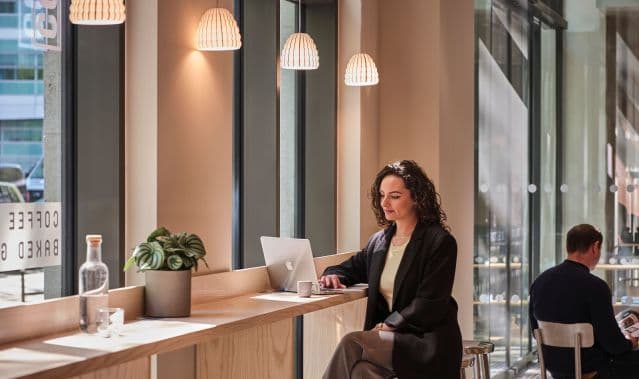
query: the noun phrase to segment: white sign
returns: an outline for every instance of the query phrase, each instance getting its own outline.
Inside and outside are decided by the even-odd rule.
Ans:
[[[21,35],[19,41],[21,45],[25,45],[25,39],[29,42],[29,47],[60,51],[62,47],[62,6],[60,0],[19,0],[20,8],[20,23]]]
[[[61,264],[61,202],[53,203],[8,203],[0,204],[0,272],[39,267],[57,266]]]

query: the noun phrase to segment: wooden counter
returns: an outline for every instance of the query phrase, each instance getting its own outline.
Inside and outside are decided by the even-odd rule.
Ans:
[[[52,338],[37,339],[3,347],[0,351],[0,377],[26,377],[30,378],[51,377],[63,377],[83,374],[136,359],[196,344],[214,337],[218,337],[254,327],[290,318],[365,297],[365,288],[350,289],[345,294],[302,298],[293,293],[257,293],[193,306],[191,317],[170,319],[146,319],[125,323],[121,337],[105,338],[80,332],[60,335]]]
[[[109,338],[77,332],[65,332],[0,346],[0,377],[21,377],[32,378],[67,377],[81,375],[114,367],[118,369],[105,376],[134,377],[149,377],[149,356],[172,351],[194,345],[198,346],[198,377],[233,377],[238,375],[229,371],[224,375],[212,375],[206,363],[211,360],[212,355],[220,354],[225,347],[218,348],[215,341],[223,341],[225,336],[233,335],[233,340],[247,330],[260,330],[266,326],[269,330],[268,340],[286,340],[286,355],[277,357],[284,373],[281,377],[290,377],[288,371],[292,371],[292,360],[294,355],[292,351],[292,318],[322,310],[363,299],[366,295],[366,285],[346,290],[344,294],[300,298],[295,293],[259,292],[205,302],[194,302],[191,317],[167,319],[140,319],[125,323],[121,336]],[[254,336],[248,336],[248,343],[255,344]],[[313,335],[322,335],[326,331],[316,330]],[[335,320],[327,320],[328,324],[336,324]],[[106,375],[82,376],[84,377],[101,377]],[[129,375],[121,370],[132,370]],[[363,313],[360,305],[357,312]]]

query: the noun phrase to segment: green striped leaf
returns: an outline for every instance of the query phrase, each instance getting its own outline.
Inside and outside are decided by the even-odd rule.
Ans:
[[[184,237],[184,251],[187,256],[192,257],[199,259],[206,255],[206,251],[203,243],[201,239],[197,235],[193,234],[189,234]]]
[[[170,233],[168,229],[164,227],[159,227],[150,234],[147,238],[147,242],[154,242],[156,241],[158,237],[166,237],[170,236]]]
[[[135,263],[138,267],[138,271],[155,270],[176,270],[198,268],[198,259],[203,261],[208,268],[207,262],[204,259],[206,252],[203,242],[197,235],[190,233],[181,233],[171,234],[168,229],[164,227],[160,227],[152,232],[147,238],[147,241],[141,243],[136,247],[124,266],[125,271]]]
[[[145,242],[139,244],[135,249],[133,253],[138,265],[139,271],[152,270],[156,270],[161,268],[164,262],[164,251],[161,246],[158,242]]]
[[[167,257],[167,263],[168,267],[172,270],[179,270],[182,268],[183,264],[183,260],[181,256],[177,254],[175,254]]]

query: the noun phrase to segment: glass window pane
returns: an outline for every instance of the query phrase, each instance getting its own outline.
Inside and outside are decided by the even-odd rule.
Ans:
[[[279,145],[280,185],[280,207],[279,211],[280,229],[280,237],[295,237],[295,209],[297,209],[296,196],[297,166],[296,152],[297,128],[297,71],[280,69],[279,101],[280,109],[279,115],[280,119],[279,126],[280,141]],[[297,4],[286,0],[280,0],[280,46],[284,46],[287,38],[296,31],[297,23]]]
[[[495,342],[495,352],[490,356],[493,373],[502,372],[529,353],[527,309],[529,267],[529,189],[530,167],[529,162],[531,137],[529,122],[530,100],[529,26],[527,15],[500,2],[476,2],[477,60],[477,178],[475,219],[475,292],[474,297],[475,339]]]
[[[32,9],[28,6],[34,2],[16,1],[0,1],[0,204],[1,225],[11,225],[10,214],[21,217],[32,225],[49,210],[57,210],[57,226],[53,232],[44,236],[41,229],[33,227],[23,245],[17,244],[15,234],[4,231],[0,238],[7,247],[5,257],[0,263],[0,307],[13,305],[22,302],[30,302],[61,296],[61,224],[60,220],[61,188],[61,158],[62,152],[61,95],[62,57],[60,51],[48,50],[33,46],[30,36],[31,30],[23,27],[31,24]],[[50,259],[42,260],[47,253]]]
[[[475,338],[496,341],[496,353],[491,356],[491,370],[502,372],[523,358],[534,343],[530,338],[526,309],[528,280],[565,259],[565,235],[575,224],[588,223],[599,228],[605,236],[601,261],[594,273],[608,282],[617,308],[639,303],[639,87],[639,2],[626,2],[622,8],[609,1],[585,3],[578,0],[566,0],[559,11],[567,21],[567,30],[556,30],[535,18],[522,17],[506,2],[495,0],[476,1],[477,67],[477,172],[475,238]],[[556,44],[561,34],[562,45]]]
[[[595,273],[608,282],[615,302],[619,305],[639,302],[639,271],[633,268],[639,267],[639,212],[637,192],[639,165],[639,120],[637,116],[638,105],[639,41],[636,36],[639,31],[637,14],[639,2],[620,8],[608,2],[603,2],[586,6],[575,0],[568,0],[566,4],[566,16],[570,24],[565,39],[564,58],[566,62],[566,94],[563,100],[566,110],[566,142],[563,147],[565,159],[563,181],[575,191],[563,198],[564,217],[562,227],[564,232],[574,225],[585,220],[599,228],[604,235],[602,258]],[[578,154],[579,159],[568,159],[571,154]]]

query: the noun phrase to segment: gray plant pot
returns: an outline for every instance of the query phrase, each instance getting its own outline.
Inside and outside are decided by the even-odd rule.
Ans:
[[[149,270],[145,272],[145,315],[152,317],[186,317],[190,316],[191,304],[191,270],[168,271],[154,270]]]

